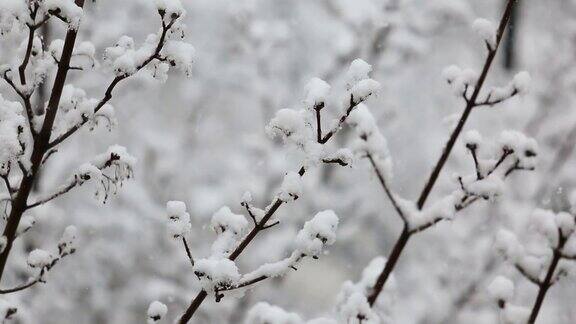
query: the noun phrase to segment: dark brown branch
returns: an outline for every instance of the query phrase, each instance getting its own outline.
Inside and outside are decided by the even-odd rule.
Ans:
[[[16,189],[12,187],[11,183],[9,179],[9,169],[8,172],[6,174],[0,175],[0,176],[3,180],[5,184],[5,186],[11,198],[16,191]]]
[[[522,275],[523,276],[531,282],[538,286],[542,285],[542,282],[538,278],[533,276],[525,269],[519,264],[515,264],[515,267]]]
[[[46,203],[61,196],[80,184],[77,178],[75,178],[67,184],[60,188],[55,192],[46,197],[42,198],[35,202],[28,205],[27,205],[26,209],[31,209]]]
[[[323,144],[329,141],[332,136],[341,128],[349,116],[352,111],[356,106],[362,102],[362,101],[355,102],[353,94],[350,94],[350,98],[348,107],[345,112],[340,118],[338,121],[337,125],[326,134],[319,142],[319,143]]]
[[[322,142],[322,138],[321,119],[321,111],[324,107],[325,104],[323,102],[319,104],[314,106],[315,114],[316,112],[317,130],[317,142],[320,143]]]
[[[493,106],[503,102],[515,96],[519,93],[517,89],[514,89],[510,95],[500,99],[492,100],[491,99],[491,94],[489,94],[485,100],[480,102],[475,103],[474,107],[487,106]]]
[[[557,267],[563,255],[560,252],[563,248],[567,241],[567,238],[563,236],[560,229],[558,231],[558,245],[553,251],[553,255],[552,260],[549,266],[544,280],[538,284],[539,290],[536,300],[532,308],[529,319],[527,323],[530,324],[534,324],[537,318],[542,305],[547,293],[549,289],[553,284],[554,275]]]
[[[470,152],[473,158],[474,163],[476,172],[477,179],[480,180],[483,178],[483,175],[482,175],[480,166],[479,161],[477,155],[477,145],[473,144],[467,144],[466,146]]]
[[[15,239],[18,226],[21,218],[26,209],[27,201],[39,171],[44,154],[49,150],[49,142],[64,86],[67,78],[68,67],[74,47],[77,35],[77,30],[69,29],[66,34],[60,62],[56,74],[46,113],[42,127],[38,135],[34,140],[34,145],[30,156],[31,167],[29,172],[24,172],[19,188],[18,192],[13,200],[12,207],[3,234],[7,239],[7,243],[5,248],[0,255],[0,281],[3,275],[8,257]],[[84,0],[76,0],[75,4],[82,9],[84,5]]]
[[[195,263],[190,249],[186,239],[183,236],[182,238],[183,244],[185,248],[186,253],[189,260],[193,268],[195,264]]]
[[[42,281],[40,276],[39,276],[34,279],[26,284],[12,288],[4,289],[0,289],[0,294],[8,294],[16,292],[21,291],[30,287]]]
[[[342,159],[338,158],[326,158],[322,159],[322,162],[328,164],[337,164],[341,166],[348,166],[348,163]]]
[[[473,109],[497,52],[503,35],[511,15],[512,9],[516,0],[508,0],[505,11],[502,17],[498,28],[496,40],[496,45],[494,49],[490,48],[480,76],[474,88],[474,91],[469,100],[466,101],[466,106],[464,110],[441,155],[429,177],[419,197],[417,204],[418,208],[422,209],[432,190],[447,160]],[[395,267],[398,260],[411,235],[409,228],[405,225],[403,230],[397,241],[383,270],[380,274],[371,292],[368,297],[368,302],[372,307],[378,297],[391,273]]]
[[[452,133],[447,143],[422,192],[418,200],[418,207],[422,209],[435,183],[455,144],[457,139],[462,131],[466,122],[468,119],[477,100],[480,91],[485,81],[498,49],[504,32],[510,17],[513,6],[516,0],[508,0],[508,2],[503,16],[500,22],[497,34],[496,48],[488,50],[488,55],[479,78],[474,88],[474,91],[462,114],[456,127]]]

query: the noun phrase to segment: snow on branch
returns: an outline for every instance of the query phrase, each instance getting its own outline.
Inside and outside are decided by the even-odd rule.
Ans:
[[[216,301],[220,301],[224,296],[224,292],[247,288],[266,279],[282,276],[292,269],[296,270],[296,266],[306,257],[318,259],[324,249],[335,242],[338,218],[333,211],[328,210],[317,213],[313,218],[305,223],[303,228],[297,235],[295,239],[295,248],[289,257],[274,263],[266,263],[255,270],[244,275],[240,275],[234,261],[227,258],[228,248],[237,242],[247,225],[247,222],[243,216],[234,214],[225,206],[213,216],[212,225],[219,235],[212,248],[212,255],[207,258],[196,260],[194,267],[194,273],[199,280],[204,290],[214,294]]]
[[[105,204],[110,194],[116,194],[118,188],[124,181],[133,177],[133,169],[136,159],[128,153],[124,147],[117,145],[113,145],[106,152],[95,157],[90,163],[86,163],[80,166],[75,174],[71,177],[62,185],[51,193],[28,205],[27,210],[41,205],[61,196],[76,187],[80,186],[89,181],[98,183],[102,187],[95,192],[95,196],[101,198]],[[110,173],[103,172],[108,169],[113,171]]]
[[[576,251],[576,238],[574,234],[576,230],[576,217],[572,214],[564,211],[556,212],[541,209],[537,209],[532,213],[531,222],[531,228],[543,239],[539,241],[533,240],[523,244],[513,232],[503,229],[498,232],[495,242],[495,247],[500,254],[517,269],[522,276],[538,287],[538,294],[531,309],[522,307],[515,307],[523,312],[521,317],[515,317],[518,321],[510,323],[534,323],[538,315],[543,302],[549,289],[563,277],[569,275],[574,266],[571,262],[576,259],[571,257]],[[506,314],[506,306],[503,300],[499,303],[504,310],[504,316],[511,316]]]
[[[328,151],[324,146],[341,128],[355,109],[379,88],[379,84],[368,77],[372,66],[359,59],[353,61],[348,72],[349,81],[344,103],[338,118],[333,121],[330,130],[324,135],[322,131],[321,111],[326,108],[326,101],[331,86],[319,79],[314,79],[307,85],[302,109],[280,109],[265,128],[270,136],[281,138],[284,143],[304,154],[303,164],[297,172],[287,172],[279,191],[265,208],[254,207],[250,193],[243,194],[241,204],[246,210],[253,223],[252,229],[246,235],[238,236],[238,232],[225,227],[216,231],[220,236],[217,240],[217,252],[226,255],[227,259],[222,257],[201,259],[195,262],[194,268],[198,271],[197,276],[203,283],[203,290],[198,293],[180,319],[181,324],[188,322],[208,295],[216,291],[232,290],[246,287],[268,278],[268,274],[252,277],[248,281],[238,282],[232,280],[241,278],[233,262],[261,231],[268,229],[279,224],[279,220],[271,221],[272,217],[283,204],[298,199],[302,193],[302,179],[307,169],[322,163],[336,163],[340,165],[349,165],[352,161],[352,155],[349,149],[339,149],[335,151]],[[317,215],[318,219],[325,219],[317,224],[313,221],[307,224],[297,238],[298,252],[272,266],[264,269],[289,268],[305,256],[318,257],[322,247],[333,242],[333,238],[326,230],[337,225],[330,213],[325,212],[323,216]],[[230,218],[240,219],[227,208],[224,213]],[[306,235],[307,231],[318,231],[312,239]],[[236,241],[233,250],[229,249],[231,241]],[[215,293],[216,299],[223,298],[219,293]],[[241,228],[244,229],[245,219],[243,219]],[[219,269],[225,271],[220,274]],[[240,224],[234,220],[234,224]],[[215,273],[209,273],[214,269]]]
[[[0,289],[0,294],[8,294],[27,289],[28,288],[38,283],[45,283],[45,276],[57,263],[65,257],[76,252],[76,243],[77,229],[73,226],[67,226],[58,244],[58,251],[56,255],[54,255],[50,252],[39,249],[34,250],[29,253],[27,262],[30,267],[34,269],[38,269],[39,273],[33,278],[32,278],[26,283],[16,287],[4,289]]]
[[[157,1],[157,7],[162,26],[158,33],[148,35],[141,47],[136,47],[134,40],[127,36],[122,36],[115,45],[106,49],[104,53],[104,60],[105,66],[109,67],[116,76],[108,86],[103,97],[99,100],[90,100],[92,112],[83,112],[90,116],[103,118],[113,124],[110,120],[113,110],[108,103],[112,98],[113,92],[119,83],[146,68],[153,77],[161,81],[166,81],[169,68],[174,67],[182,71],[187,75],[190,75],[195,51],[193,47],[181,40],[184,36],[183,27],[181,20],[185,12],[179,0]],[[68,138],[89,121],[96,123],[97,118],[82,118],[63,131],[48,145],[53,148]],[[92,52],[87,46],[83,52],[88,54]]]

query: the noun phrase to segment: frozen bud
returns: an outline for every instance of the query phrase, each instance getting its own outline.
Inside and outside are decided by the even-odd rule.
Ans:
[[[59,254],[63,256],[74,253],[76,249],[75,245],[77,234],[77,228],[71,225],[66,228],[58,244]]]
[[[515,234],[510,231],[503,229],[498,231],[494,245],[496,250],[500,253],[505,257],[514,260],[516,260],[521,257],[523,253],[523,249],[517,238]]]
[[[336,239],[336,232],[339,220],[335,213],[329,209],[318,213],[309,221],[304,224],[303,229],[298,232],[296,239],[296,247],[302,254],[314,257],[318,257],[324,247],[333,244]]]
[[[310,126],[306,119],[305,110],[282,109],[277,112],[275,117],[271,119],[266,128],[267,133],[272,137],[278,136],[286,142],[290,141],[294,143],[301,144],[307,141],[312,136],[311,129],[307,126]]]
[[[84,183],[84,182],[92,179],[99,180],[102,175],[102,173],[100,169],[89,163],[84,163],[86,164],[83,164],[79,167],[76,175],[78,180],[80,184]]]
[[[168,201],[166,209],[167,213],[169,220],[168,219],[167,229],[170,236],[174,238],[179,238],[189,233],[191,229],[190,216],[186,211],[186,206],[183,202],[179,201]]]
[[[0,322],[4,323],[5,320],[11,319],[14,314],[16,314],[17,310],[17,309],[14,305],[3,299],[0,299]]]
[[[305,87],[305,98],[304,103],[307,109],[321,109],[326,101],[331,88],[329,84],[323,80],[319,78],[312,78]]]
[[[164,304],[158,301],[153,301],[149,306],[147,311],[148,323],[151,324],[155,323],[161,320],[167,313],[167,306]]]
[[[158,11],[162,16],[164,18],[169,19],[175,19],[181,17],[185,14],[185,10],[180,1],[181,0],[154,0]]]
[[[301,177],[298,173],[294,172],[288,172],[285,176],[282,183],[279,194],[278,195],[281,200],[286,202],[298,199],[302,192],[303,183]]]
[[[50,12],[58,12],[59,17],[67,23],[69,29],[74,29],[74,30],[78,28],[83,14],[83,9],[76,5],[74,1],[50,0],[45,0],[44,3],[45,9]]]
[[[536,209],[532,214],[531,223],[535,230],[542,235],[547,238],[549,242],[552,246],[556,246],[558,239],[558,227],[556,221],[556,214],[552,211],[541,209]]]
[[[195,55],[195,50],[193,46],[185,42],[179,41],[169,40],[165,45],[162,51],[162,55],[164,56],[171,66],[175,67],[183,72],[188,76],[190,76],[192,69],[192,65]]]
[[[566,238],[568,237],[573,233],[576,226],[574,216],[566,212],[558,212],[560,213],[556,214],[555,220],[557,227],[561,230],[562,236]]]
[[[496,29],[494,25],[491,21],[485,19],[479,18],[474,21],[472,26],[474,30],[479,37],[486,42],[490,49],[495,49],[497,40],[496,39]]]
[[[348,82],[349,89],[350,88],[361,80],[369,78],[369,74],[372,70],[372,66],[363,60],[358,58],[353,60],[350,65],[346,75]]]
[[[493,280],[487,288],[489,293],[492,297],[498,301],[502,301],[506,302],[510,300],[514,294],[514,285],[512,281],[507,278],[502,276],[498,276]]]
[[[365,79],[360,81],[352,87],[351,92],[353,99],[353,104],[357,104],[364,101],[371,95],[378,91],[380,88],[380,83],[372,79]]]
[[[462,73],[462,69],[459,67],[455,65],[450,65],[443,70],[442,74],[442,78],[446,80],[448,83],[452,83],[458,78],[459,78]]]
[[[512,85],[515,90],[519,92],[517,93],[523,94],[527,93],[529,90],[531,82],[531,77],[529,73],[525,71],[524,71],[517,73],[514,77],[512,81]]]
[[[288,312],[279,307],[271,305],[265,302],[259,302],[250,309],[247,315],[246,319],[245,324],[299,324],[303,323],[302,319],[297,314]]]
[[[241,202],[244,204],[251,204],[253,202],[253,198],[251,192],[247,191],[242,195]]]
[[[211,291],[218,288],[229,287],[240,279],[240,275],[237,267],[233,261],[226,258],[209,258],[207,259],[201,259],[196,261],[193,269],[194,273],[200,281],[204,289]]]
[[[35,217],[30,215],[26,215],[24,216],[23,216],[18,226],[17,233],[18,236],[28,231],[29,230],[35,225],[36,221]]]
[[[240,214],[235,214],[231,211],[229,207],[225,206],[214,213],[211,220],[211,226],[216,232],[220,234],[227,231],[233,232],[232,233],[237,236],[240,235],[244,232],[248,225],[246,218]]]
[[[36,249],[29,253],[29,254],[27,262],[30,267],[35,268],[42,268],[50,266],[53,260],[53,258],[52,254],[44,250],[38,249]]]
[[[466,147],[470,149],[474,149],[478,148],[481,144],[483,140],[482,135],[476,130],[471,130],[467,132],[466,131],[464,138],[465,144],[466,142]]]

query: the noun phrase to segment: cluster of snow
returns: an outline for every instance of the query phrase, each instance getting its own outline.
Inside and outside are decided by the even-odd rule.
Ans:
[[[569,238],[573,234],[576,227],[574,216],[566,212],[560,212],[556,213],[549,210],[537,209],[532,213],[531,222],[534,229],[549,241],[550,246],[555,247],[558,245],[560,239],[559,235],[565,238]]]
[[[161,52],[161,54],[168,62],[171,66],[175,67],[180,70],[188,76],[190,76],[192,71],[192,65],[194,60],[195,54],[195,50],[193,46],[188,43],[182,41],[174,40],[169,40],[164,46]]]
[[[371,95],[380,89],[380,84],[376,81],[370,78],[369,74],[372,70],[372,66],[361,59],[355,59],[350,65],[346,76],[347,78],[347,86],[352,97],[351,101],[357,104],[363,102]]]
[[[251,308],[247,315],[245,323],[248,324],[302,324],[304,323],[300,316],[294,313],[287,312],[280,307],[274,306],[264,302],[259,302]]]
[[[153,324],[158,322],[167,314],[167,310],[168,310],[166,305],[158,301],[153,301],[149,306],[147,312],[147,323],[149,324]]]
[[[286,143],[290,143],[303,148],[307,142],[313,140],[314,136],[314,132],[312,126],[311,117],[308,111],[304,110],[284,109],[280,109],[276,114],[274,118],[272,118],[266,128],[267,133],[272,137],[280,137]]]
[[[119,77],[127,77],[134,74],[145,67],[155,79],[165,83],[170,66],[174,67],[182,71],[188,76],[191,74],[193,61],[195,56],[195,50],[193,46],[181,40],[184,36],[183,30],[184,26],[177,23],[177,19],[183,16],[184,10],[182,6],[178,0],[164,0],[157,2],[158,9],[161,13],[163,19],[167,21],[165,25],[167,29],[163,38],[158,34],[150,34],[139,48],[135,48],[135,43],[133,39],[127,36],[122,36],[114,46],[106,48],[104,54],[104,62],[111,67],[115,74]]]
[[[487,95],[483,102],[489,104],[498,103],[512,97],[517,94],[524,95],[529,91],[531,82],[531,78],[529,72],[523,71],[516,74],[512,80],[506,86],[502,87],[494,87],[489,90]]]
[[[199,280],[202,287],[206,291],[211,292],[231,287],[241,278],[241,276],[235,263],[227,258],[217,257],[213,257],[196,260],[193,271]]]
[[[463,176],[456,176],[459,182],[460,192],[455,193],[461,200],[460,207],[463,207],[462,203],[473,197],[488,200],[493,200],[503,193],[504,183],[504,178],[508,176],[513,170],[532,170],[536,167],[538,147],[535,140],[527,137],[522,133],[514,131],[503,131],[499,138],[497,146],[489,153],[495,157],[486,160],[479,155],[489,146],[485,144],[483,138],[476,130],[467,132],[464,136],[464,141],[466,146],[470,151],[473,156],[476,169],[474,174]]]
[[[380,131],[375,119],[365,104],[359,104],[357,108],[351,113],[347,121],[354,129],[357,135],[351,146],[355,154],[360,158],[370,157],[373,161],[381,174],[386,178],[392,178],[392,173],[393,163],[388,150],[387,141]]]
[[[165,20],[166,23],[174,19],[182,17],[186,14],[186,12],[183,6],[179,0],[155,0],[155,4],[157,9]]]
[[[211,220],[211,226],[218,235],[218,236],[212,245],[212,254],[218,256],[225,257],[236,244],[236,243],[245,233],[248,227],[248,222],[244,216],[240,214],[236,214],[231,211],[229,207],[225,206],[214,213]]]
[[[56,15],[66,23],[69,29],[77,29],[83,16],[83,12],[82,8],[78,7],[73,0],[51,0],[35,1],[13,0],[3,0],[0,4],[0,34],[4,34],[13,30],[15,23],[21,28],[27,25],[39,25],[47,16]],[[33,19],[31,10],[37,5],[36,13]]]
[[[450,194],[435,202],[431,205],[420,210],[417,205],[412,201],[404,199],[400,197],[396,197],[397,202],[402,211],[410,230],[417,231],[438,222],[442,220],[452,220],[456,212],[455,206],[456,198],[454,194]]]
[[[487,289],[490,295],[498,304],[501,309],[500,319],[501,317],[501,323],[510,324],[522,324],[526,323],[530,314],[530,309],[525,307],[515,305],[510,302],[514,296],[515,287],[513,282],[507,278],[502,276],[496,276],[490,284]]]
[[[336,232],[338,224],[338,218],[334,212],[330,210],[325,211],[319,212],[310,220],[305,223],[302,230],[300,230],[296,237],[296,248],[300,253],[308,256],[317,257],[320,255],[324,247],[331,245],[336,241]]]
[[[379,275],[384,268],[386,263],[386,259],[382,257],[375,257],[363,271],[360,281],[356,283],[349,281],[345,281],[337,297],[337,310],[341,321],[347,323],[372,323],[377,324],[381,322],[379,317],[374,310],[368,303],[367,298]],[[385,297],[383,292],[377,301],[378,305],[382,303]],[[391,282],[387,287],[386,291],[394,287],[394,280],[392,277]]]
[[[23,149],[20,144],[22,131],[26,125],[26,121],[22,113],[22,107],[19,103],[6,100],[0,95],[0,174],[6,174],[10,165],[17,161],[20,155],[23,154]]]
[[[115,117],[113,106],[107,105],[101,109],[96,114],[94,111],[98,103],[98,100],[93,98],[88,98],[85,91],[72,85],[66,85],[63,90],[59,106],[59,114],[58,127],[63,129],[64,133],[71,127],[78,125],[87,120],[90,122],[90,127],[92,131],[99,123],[99,120],[105,120],[108,129],[111,130],[113,126],[117,124]]]
[[[3,299],[0,299],[0,323],[4,323],[6,320],[10,320],[15,313],[16,315],[17,309],[14,305]]]
[[[28,265],[33,268],[37,268],[41,269],[47,267],[49,267],[54,259],[53,255],[49,252],[44,250],[39,249],[35,249],[29,253],[27,261]]]
[[[186,210],[186,206],[184,202],[178,201],[168,201],[166,207],[168,217],[167,230],[170,236],[174,238],[179,238],[189,233],[191,229],[190,216]]]
[[[303,186],[303,182],[301,177],[298,173],[294,172],[289,172],[285,175],[278,194],[278,198],[285,202],[296,200],[302,194]]]
[[[514,294],[514,283],[506,277],[500,276],[496,276],[487,288],[489,293],[491,297],[498,301],[502,301],[507,302],[513,298]]]
[[[298,314],[294,313],[288,312],[277,306],[271,305],[265,302],[259,302],[252,307],[248,312],[245,322],[245,324],[337,324],[336,320],[325,318],[319,318],[307,321],[303,320]]]
[[[62,257],[74,253],[76,249],[77,228],[71,225],[66,227],[60,240],[59,241],[58,245],[59,255]]]
[[[34,226],[36,222],[36,218],[32,215],[24,215],[21,219],[18,225],[17,232],[17,236],[19,236],[28,231]]]
[[[83,14],[82,8],[78,7],[73,0],[45,0],[43,1],[39,1],[38,3],[45,6],[45,10],[48,12],[55,12],[62,19],[68,24],[68,28],[72,29],[76,29],[79,27]]]
[[[502,149],[512,151],[518,162],[518,167],[526,169],[532,169],[536,167],[537,161],[538,145],[535,139],[527,137],[525,134],[517,131],[508,130],[501,133],[499,141]]]
[[[455,94],[459,96],[466,95],[467,90],[474,86],[478,78],[478,73],[471,69],[462,69],[455,65],[451,65],[444,69],[441,75],[452,88]]]
[[[497,38],[496,32],[497,32],[496,28],[492,22],[483,18],[479,18],[474,21],[472,26],[475,32],[482,40],[486,42],[486,43],[492,51],[496,48]]]
[[[496,235],[494,246],[497,251],[505,257],[515,262],[521,258],[524,254],[524,248],[519,241],[516,235],[512,232],[504,229],[500,229]]]
[[[327,99],[330,92],[331,86],[325,81],[319,78],[312,78],[305,87],[305,95],[304,104],[307,109],[321,109],[325,104]]]

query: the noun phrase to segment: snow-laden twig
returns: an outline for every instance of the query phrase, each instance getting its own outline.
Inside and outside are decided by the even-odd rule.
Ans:
[[[466,100],[465,108],[447,142],[441,155],[435,165],[417,201],[416,206],[418,209],[422,209],[430,194],[443,168],[473,109],[476,105],[481,91],[498,50],[502,37],[510,19],[515,0],[508,0],[506,6],[504,13],[497,28],[495,37],[496,41],[494,45],[487,48],[488,53],[481,72],[478,78],[468,76],[466,80],[471,79],[471,82],[459,82],[463,86],[459,90]],[[382,271],[372,290],[368,299],[370,305],[374,305],[387,280],[395,267],[400,256],[412,234],[408,226],[404,226],[403,230],[393,248],[391,252],[385,267]],[[473,91],[469,98],[466,94],[468,90],[473,85]],[[474,76],[474,74],[467,73],[466,75]],[[457,77],[454,73],[450,77]]]

